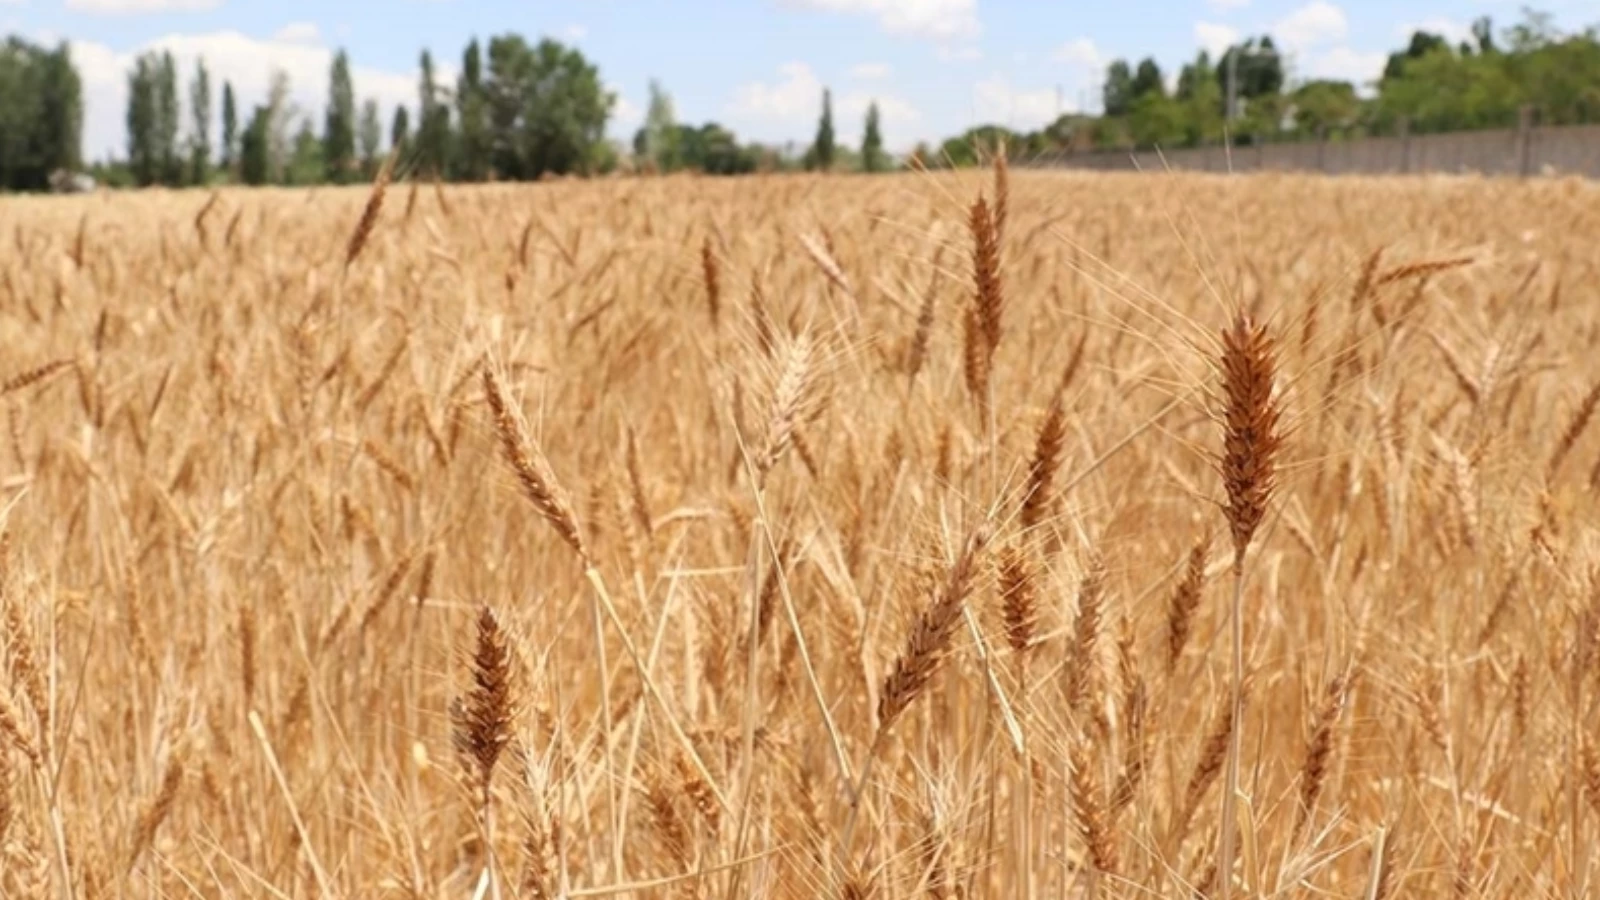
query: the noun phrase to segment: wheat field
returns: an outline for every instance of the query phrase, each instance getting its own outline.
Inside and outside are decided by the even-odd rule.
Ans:
[[[164,192],[0,201],[4,562],[0,714],[0,892],[9,897],[617,897],[706,898],[1582,897],[1599,888],[1600,786],[1600,438],[1589,424],[1600,394],[1600,187],[1578,181],[1077,175],[998,169],[948,175],[640,179],[482,187]]]

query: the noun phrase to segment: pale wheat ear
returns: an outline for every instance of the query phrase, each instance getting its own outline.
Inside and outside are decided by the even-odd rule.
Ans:
[[[546,460],[527,436],[519,418],[510,406],[500,382],[492,367],[485,365],[482,370],[482,382],[485,396],[504,457],[514,473],[525,496],[540,516],[546,520],[586,566],[590,564],[591,556],[570,500],[555,478]]]
[[[376,177],[361,215],[347,243],[343,266],[345,270],[357,259],[366,245],[377,222],[392,175],[398,149],[396,147],[386,158]],[[413,183],[411,202],[415,200],[415,183]],[[409,218],[410,204],[408,202],[407,217]]]

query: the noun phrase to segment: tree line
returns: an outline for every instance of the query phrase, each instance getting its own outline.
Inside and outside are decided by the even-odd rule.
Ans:
[[[1202,146],[1228,140],[1241,145],[1284,140],[1342,140],[1369,136],[1514,127],[1526,112],[1541,126],[1600,122],[1600,29],[1593,27],[1571,35],[1559,32],[1547,14],[1525,9],[1521,22],[1500,31],[1487,16],[1472,23],[1469,39],[1452,42],[1442,35],[1420,30],[1390,55],[1383,72],[1366,96],[1354,82],[1333,79],[1289,80],[1285,56],[1269,36],[1252,37],[1230,46],[1216,59],[1204,50],[1182,67],[1172,85],[1155,59],[1111,61],[1104,74],[1101,115],[1068,114],[1033,132],[1015,132],[996,125],[982,125],[948,140],[936,149],[920,145],[914,153],[930,166],[974,164],[980,148],[1005,141],[1011,153],[1034,156],[1087,150]]]
[[[605,89],[597,67],[578,50],[546,37],[533,44],[516,33],[468,43],[454,84],[443,84],[431,53],[421,52],[416,111],[401,103],[387,115],[373,98],[357,103],[349,57],[341,48],[331,59],[326,102],[319,122],[293,104],[288,76],[278,71],[262,101],[245,110],[229,82],[215,92],[205,61],[199,59],[180,90],[178,66],[170,52],[147,52],[136,59],[127,75],[126,155],[91,170],[110,185],[317,184],[370,180],[388,146],[396,149],[406,172],[451,181],[528,180],[551,174],[598,174],[626,167],[649,172],[697,171],[729,175],[787,169],[882,172],[903,162],[886,151],[876,102],[865,113],[860,146],[843,146],[836,136],[831,93],[824,88],[815,138],[803,148],[743,142],[719,122],[681,123],[666,89],[652,80],[645,120],[626,147],[604,138],[616,97]],[[1526,11],[1520,23],[1498,32],[1488,17],[1474,22],[1469,41],[1419,31],[1393,53],[1369,94],[1347,80],[1290,81],[1286,58],[1268,35],[1241,40],[1216,58],[1202,50],[1170,80],[1154,59],[1112,61],[1105,71],[1099,114],[1070,113],[1033,132],[1015,132],[993,124],[974,127],[934,147],[921,143],[907,160],[930,166],[973,164],[982,149],[1003,141],[1019,157],[1108,148],[1199,146],[1229,139],[1239,144],[1310,138],[1337,140],[1370,135],[1512,126],[1528,110],[1544,125],[1600,121],[1600,32],[1561,34],[1542,13]],[[48,49],[13,36],[0,46],[0,190],[48,189],[53,173],[81,168],[82,86],[67,43]],[[220,132],[213,135],[214,101],[220,96]]]
[[[233,86],[224,82],[221,92],[221,133],[214,148],[210,133],[212,88],[204,60],[198,61],[187,88],[191,125],[180,142],[178,76],[171,53],[151,51],[139,57],[128,77],[127,156],[113,177],[138,186],[206,184],[219,179],[254,185],[344,183],[370,179],[380,165],[386,141],[406,169],[422,177],[464,181],[536,179],[546,174],[592,173],[613,167],[615,158],[603,135],[616,98],[603,88],[598,69],[577,50],[547,38],[533,45],[518,34],[491,37],[486,47],[475,38],[463,51],[461,71],[454,85],[443,84],[430,51],[421,53],[416,123],[407,104],[397,104],[385,125],[383,109],[370,97],[358,106],[348,53],[341,49],[331,59],[327,97],[320,122],[294,106],[287,74],[275,72],[264,100],[247,111],[240,108]]]

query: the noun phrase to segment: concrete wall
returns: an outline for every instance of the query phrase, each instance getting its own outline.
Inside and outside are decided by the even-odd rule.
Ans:
[[[1215,147],[1176,149],[1162,153],[1113,151],[1061,155],[1039,159],[1037,165],[1098,170],[1129,170],[1162,171],[1167,168],[1202,171],[1307,171],[1334,174],[1375,174],[1437,172],[1471,172],[1496,175],[1539,174],[1548,169],[1554,172],[1600,178],[1600,125],[1586,125],[1367,138],[1344,141],[1281,143],[1231,148]]]

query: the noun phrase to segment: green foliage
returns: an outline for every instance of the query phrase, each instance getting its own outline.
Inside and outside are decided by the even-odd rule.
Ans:
[[[1134,87],[1132,74],[1126,61],[1119,59],[1112,62],[1107,69],[1102,90],[1102,105],[1104,115],[1108,117],[1119,117],[1127,115],[1131,108],[1134,97]]]
[[[326,177],[334,183],[345,183],[356,174],[356,116],[353,84],[351,78],[348,56],[341,48],[335,55],[330,69],[329,94],[325,111],[321,155],[326,165]]]
[[[831,100],[831,91],[825,89],[823,93],[822,111],[815,139],[807,155],[806,168],[827,171],[834,166],[836,149]]]
[[[411,139],[409,110],[403,105],[397,105],[393,115],[390,131],[390,146],[397,151],[403,158],[409,151]]]
[[[968,130],[961,135],[944,141],[935,159],[924,160],[930,168],[948,166],[960,168],[981,164],[991,158],[1002,144],[1012,150],[1025,143],[1025,137],[1004,127],[993,125],[983,125]]]
[[[490,40],[488,74],[484,86],[488,104],[493,166],[498,175],[512,179],[535,179],[547,173],[593,172],[605,160],[604,129],[616,98],[603,89],[597,69],[578,51],[547,38],[532,47],[518,34],[505,34]]]
[[[50,51],[15,37],[0,45],[0,190],[38,191],[48,189],[50,173],[57,169],[74,170],[80,163],[82,115],[82,88],[65,43]]]
[[[880,127],[880,116],[878,106],[874,100],[869,106],[866,116],[861,154],[861,169],[869,173],[883,171],[888,165],[883,149],[883,142]]]
[[[659,171],[671,171],[685,164],[674,142],[677,135],[673,104],[670,96],[656,80],[652,79],[649,86],[650,97],[644,127],[635,135],[635,154],[647,161]]]
[[[222,100],[222,144],[220,150],[220,159],[222,167],[231,172],[234,166],[238,152],[238,122],[235,95],[231,83],[224,81]]]
[[[272,112],[269,107],[257,105],[254,110],[249,123],[241,136],[239,158],[240,178],[247,185],[263,185],[271,180],[270,133],[272,126]]]
[[[442,176],[448,164],[451,138],[450,107],[445,101],[444,92],[436,84],[433,60],[429,51],[424,50],[420,59],[421,77],[419,88],[419,112],[420,118],[416,143],[417,165],[420,170],[433,176]]]
[[[478,40],[474,38],[465,50],[455,98],[459,131],[455,161],[455,176],[466,181],[482,181],[488,177],[491,164],[491,150],[487,98],[483,81],[482,49]]]
[[[1270,37],[1264,35],[1230,47],[1219,61],[1215,73],[1222,92],[1225,113],[1229,77],[1236,78],[1236,95],[1247,108],[1254,99],[1279,96],[1285,83],[1285,73],[1282,58]]]
[[[212,106],[209,74],[203,59],[198,61],[195,75],[190,87],[190,104],[192,124],[190,139],[190,183],[202,185],[209,183],[211,150],[210,137]]]
[[[1525,106],[1537,111],[1541,124],[1558,125],[1600,121],[1600,38],[1593,31],[1565,37],[1553,31],[1544,17],[1532,12],[1504,35],[1506,50],[1498,50],[1485,19],[1476,25],[1479,53],[1463,54],[1442,43],[1425,42],[1431,49],[1419,56],[1407,56],[1397,75],[1383,78],[1370,118],[1374,129],[1393,132],[1405,120],[1414,132],[1439,132],[1465,129],[1513,127]]]
[[[378,156],[382,138],[381,115],[377,101],[369,98],[363,103],[358,132],[363,179],[371,179],[378,169]]]
[[[1292,96],[1295,126],[1301,132],[1308,135],[1322,135],[1345,131],[1356,126],[1361,116],[1362,106],[1354,85],[1344,81],[1318,80],[1305,83],[1296,89]]]
[[[1139,63],[1131,84],[1132,96],[1136,100],[1152,95],[1165,96],[1166,90],[1162,71],[1155,60],[1147,57]]]
[[[290,185],[309,185],[323,183],[328,167],[323,158],[323,143],[318,139],[310,119],[302,119],[301,126],[294,139],[292,151],[285,175],[285,182]]]

